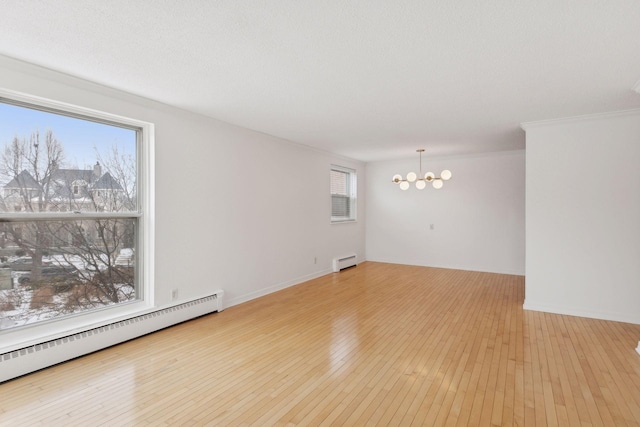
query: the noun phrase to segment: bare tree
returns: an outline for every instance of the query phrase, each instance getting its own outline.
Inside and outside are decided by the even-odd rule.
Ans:
[[[137,184],[136,179],[137,178],[136,171],[137,169],[135,155],[122,151],[115,142],[107,153],[101,153],[95,146],[96,158],[98,161],[123,189],[123,197],[126,203],[124,208],[128,210],[135,209]]]
[[[9,195],[5,194],[5,204],[9,201],[14,210],[23,210],[29,212],[46,212],[50,206],[52,177],[58,166],[64,159],[62,146],[51,130],[47,130],[42,141],[39,130],[35,130],[29,136],[21,139],[15,136],[10,144],[6,146],[2,154],[2,161],[0,167],[0,172],[6,177],[11,177]],[[32,258],[32,277],[36,280],[40,279],[41,275],[43,240],[46,230],[41,222],[24,223],[18,229],[12,224],[5,224],[4,231],[6,236],[17,244]],[[25,236],[34,236],[34,244],[25,244]]]
[[[5,240],[19,248],[32,258],[30,282],[34,288],[43,283],[52,292],[64,299],[64,306],[54,309],[63,311],[75,311],[129,300],[135,297],[133,256],[123,263],[117,258],[121,249],[135,247],[135,221],[127,218],[105,218],[97,216],[89,219],[33,220],[6,222],[0,225]],[[23,138],[14,137],[4,148],[0,156],[0,173],[5,183],[2,207],[9,212],[109,212],[132,211],[136,206],[136,167],[135,156],[120,151],[115,144],[104,156],[96,149],[97,162],[93,170],[64,169],[64,149],[51,130],[47,130],[42,140],[38,130]],[[43,254],[54,255],[59,267],[69,268],[69,276],[60,281],[44,280]]]

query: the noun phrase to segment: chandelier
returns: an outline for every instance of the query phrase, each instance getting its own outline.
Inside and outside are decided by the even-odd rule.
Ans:
[[[434,173],[428,172],[422,176],[422,153],[426,150],[422,149],[418,149],[417,152],[420,153],[420,165],[419,174],[417,175],[413,172],[408,173],[406,179],[403,179],[401,175],[398,174],[394,175],[392,179],[394,183],[399,184],[400,190],[406,190],[410,187],[410,183],[415,182],[416,188],[420,190],[425,188],[427,182],[431,182],[433,187],[436,189],[442,188],[443,182],[449,180],[452,176],[451,171],[447,170],[442,171],[439,177],[436,177]]]

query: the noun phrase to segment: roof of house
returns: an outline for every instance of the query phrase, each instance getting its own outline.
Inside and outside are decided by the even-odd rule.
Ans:
[[[92,186],[93,189],[123,190],[123,189],[119,182],[112,177],[109,172],[104,173]]]
[[[40,189],[40,185],[27,170],[23,170],[14,178],[8,183],[3,187],[7,188],[33,189]]]
[[[52,180],[59,185],[54,186],[54,190],[57,196],[67,197],[71,195],[73,183],[80,180],[86,182],[90,189],[119,190],[123,189],[121,185],[107,172],[97,179],[93,170],[69,169],[58,169],[52,175]],[[36,189],[41,188],[39,184],[27,170],[22,170],[17,176],[4,186],[4,188],[21,188]]]
[[[52,175],[52,179],[58,181],[62,181],[70,184],[78,180],[84,180],[87,184],[91,184],[95,180],[95,176],[93,170],[67,169],[57,169]]]

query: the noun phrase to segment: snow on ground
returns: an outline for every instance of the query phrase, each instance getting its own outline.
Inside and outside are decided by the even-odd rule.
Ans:
[[[70,292],[61,292],[53,296],[53,300],[37,309],[31,308],[31,303],[35,292],[29,286],[21,286],[18,281],[21,276],[31,272],[25,271],[11,271],[13,289],[7,290],[0,290],[0,330],[7,329],[48,320],[54,318],[104,307],[115,303],[103,303],[95,300],[85,305],[89,305],[93,302],[96,305],[88,309],[81,306],[69,307],[68,300]],[[81,272],[81,278],[91,278],[95,274],[95,263],[100,270],[105,270],[109,264],[108,256],[103,255],[95,261],[94,265],[88,265],[83,257],[76,255],[54,255],[43,257],[42,261],[43,267],[47,265],[65,267],[72,266]],[[134,287],[127,284],[116,285],[122,302],[136,300]],[[27,264],[31,262],[31,257],[9,257],[6,263]],[[15,309],[2,311],[3,303],[11,301]],[[121,249],[120,255],[133,256],[133,249]]]
[[[92,310],[115,304],[113,303],[100,303],[96,301],[96,306],[89,309],[79,306],[69,308],[66,304],[69,293],[65,292],[54,295],[52,302],[40,308],[36,309],[30,308],[33,297],[34,291],[27,287],[20,286],[10,290],[0,290],[0,307],[4,301],[12,300],[15,310],[4,311],[0,310],[0,330],[13,328],[43,321],[76,313]],[[119,290],[121,295],[130,296],[126,300],[124,297],[122,302],[135,300],[135,292],[133,287],[129,285],[120,285]]]

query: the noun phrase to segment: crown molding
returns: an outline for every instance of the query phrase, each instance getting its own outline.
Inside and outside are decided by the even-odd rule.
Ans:
[[[627,110],[616,111],[592,114],[562,118],[521,123],[520,126],[525,131],[534,127],[554,125],[557,124],[585,121],[589,121],[608,118],[640,114],[640,109],[631,109]]]

